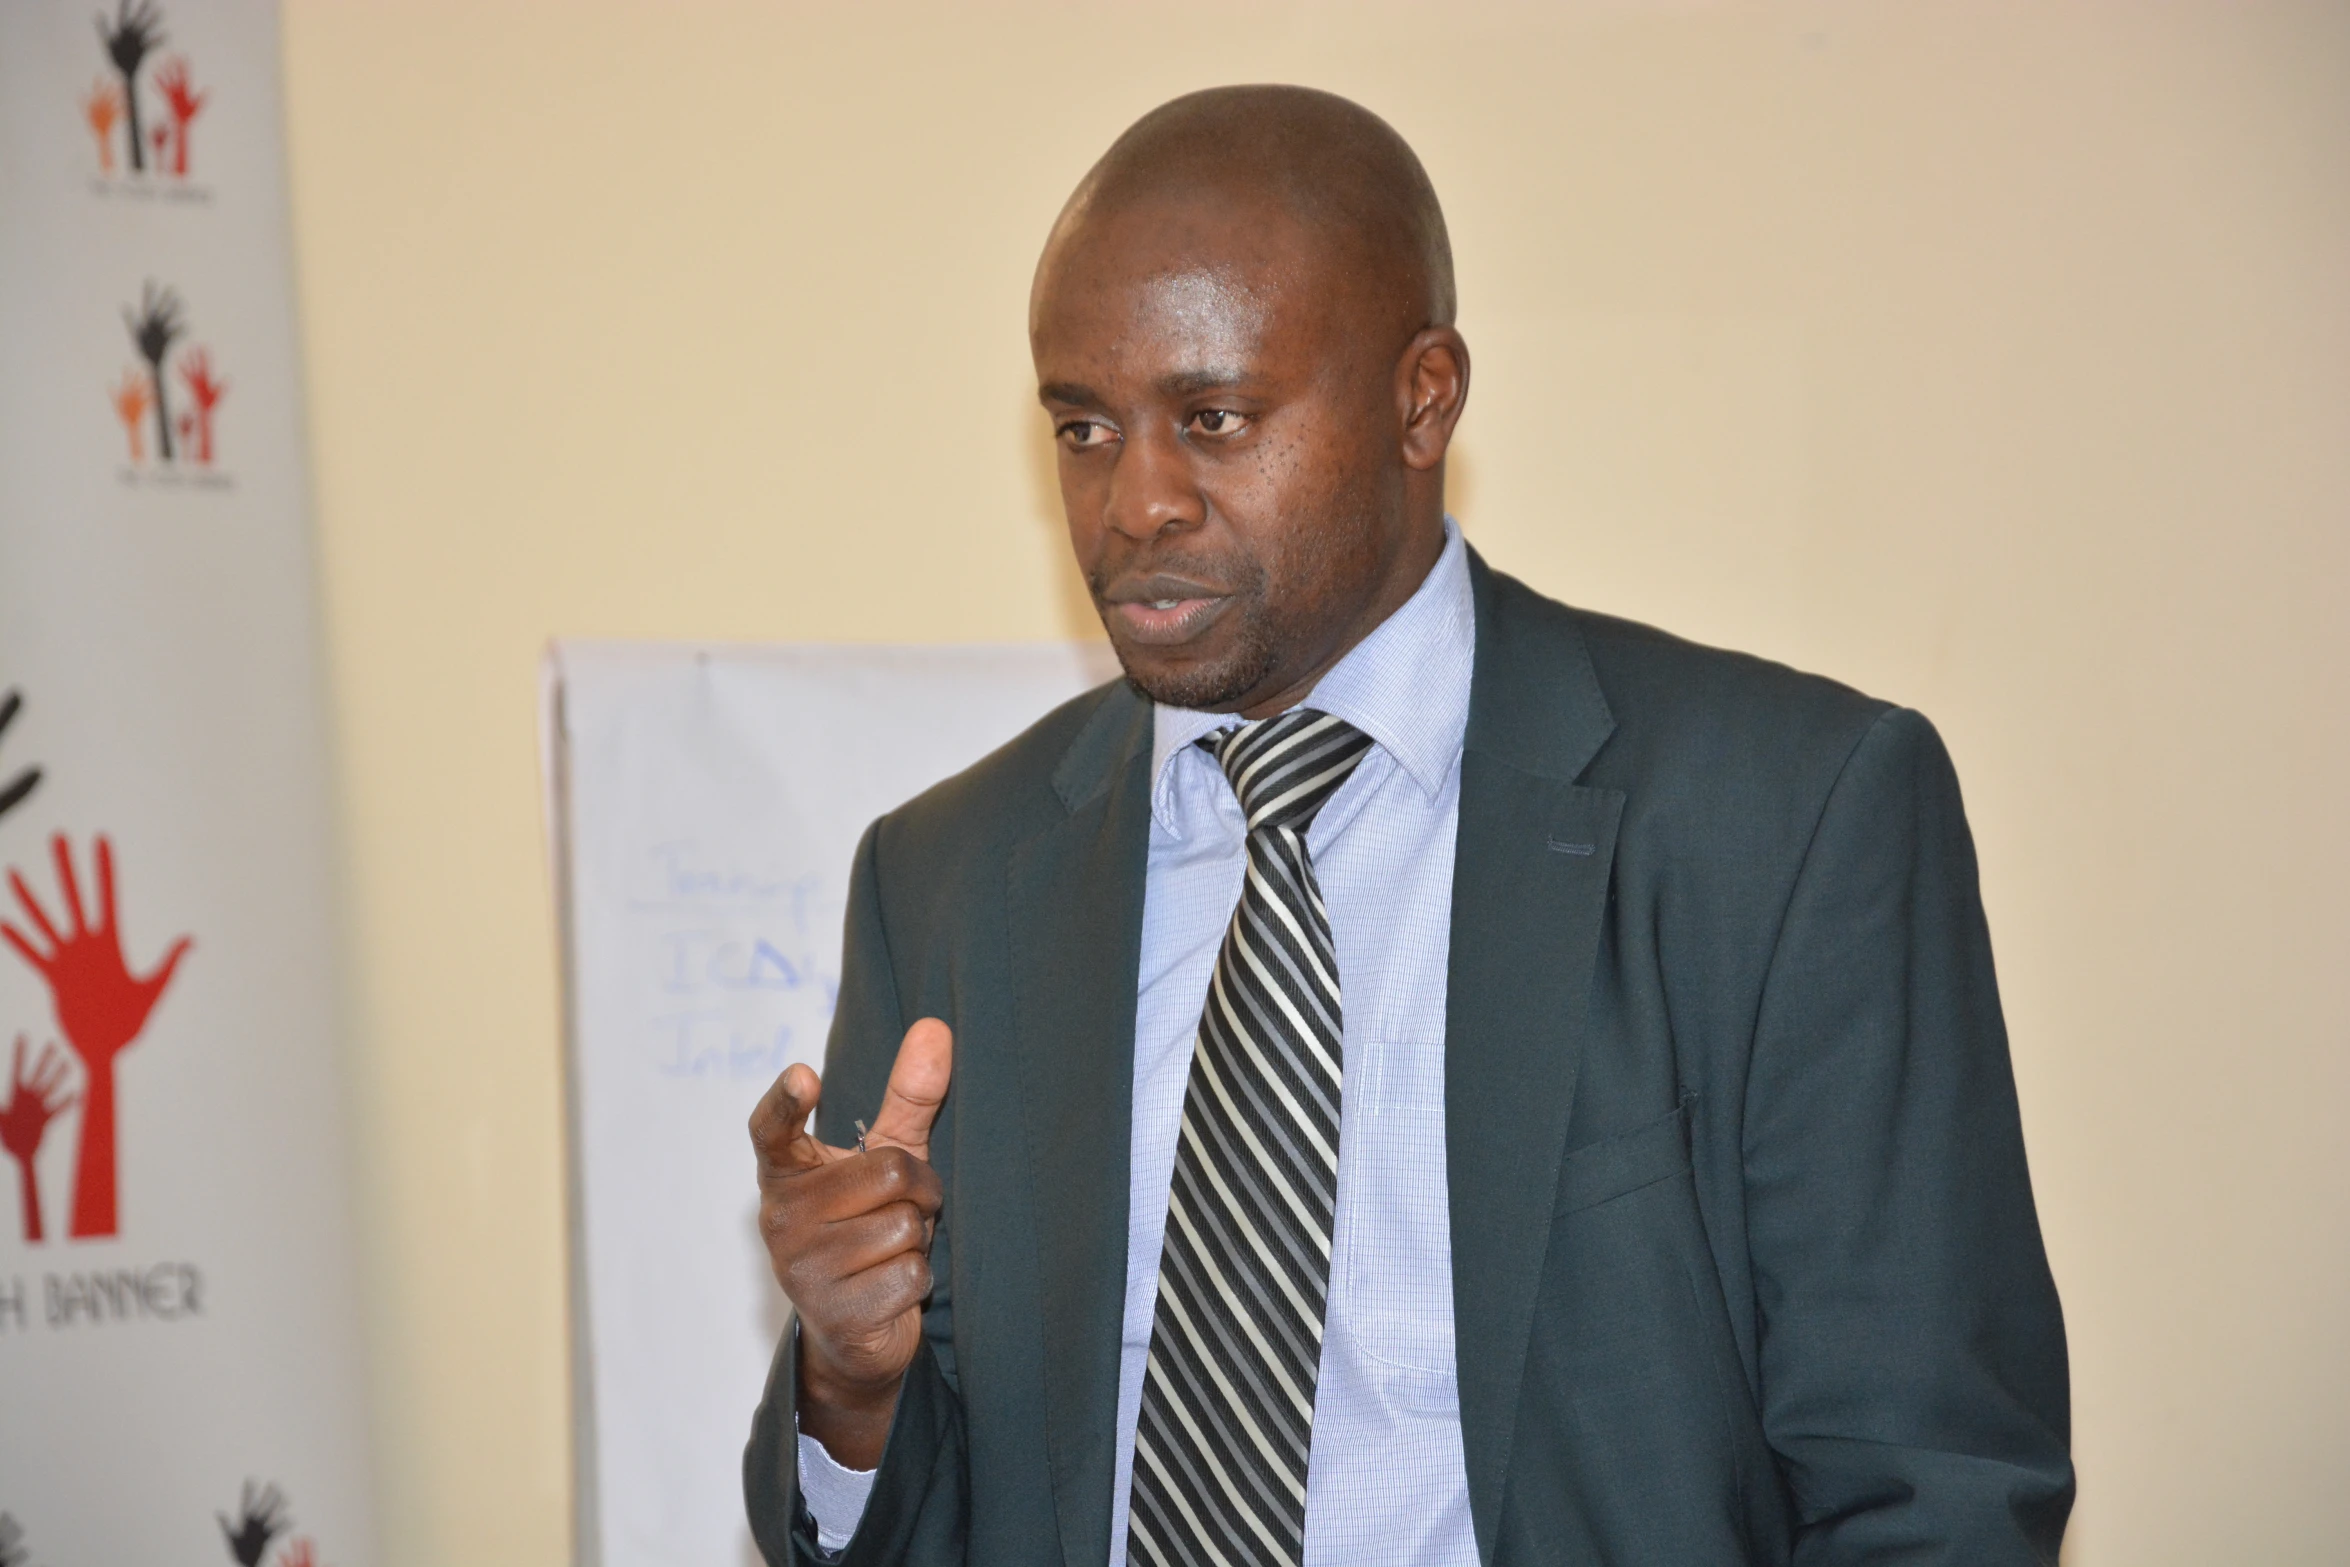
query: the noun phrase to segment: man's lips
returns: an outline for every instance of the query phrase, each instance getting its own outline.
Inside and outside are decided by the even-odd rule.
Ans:
[[[1123,629],[1127,640],[1143,646],[1176,647],[1197,637],[1219,618],[1232,601],[1231,594],[1186,579],[1162,575],[1118,583],[1104,595],[1106,613]]]

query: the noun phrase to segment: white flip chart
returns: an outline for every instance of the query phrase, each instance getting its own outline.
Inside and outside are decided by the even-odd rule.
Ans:
[[[792,1061],[820,1064],[838,982],[847,875],[857,839],[871,819],[984,756],[1061,701],[1116,673],[1101,644],[952,647],[736,646],[563,641],[548,654],[545,715],[550,827],[565,956],[578,1559],[589,1567],[694,1567],[758,1560],[742,1518],[739,1453],[788,1306],[772,1281],[755,1226],[757,1200],[745,1121],[765,1087]]]

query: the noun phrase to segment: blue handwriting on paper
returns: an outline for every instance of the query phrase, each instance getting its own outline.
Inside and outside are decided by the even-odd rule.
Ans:
[[[812,875],[783,876],[709,857],[690,839],[657,844],[647,851],[632,911],[647,916],[656,959],[651,976],[659,997],[648,1022],[650,1053],[659,1073],[674,1078],[766,1080],[790,1064],[794,1039],[822,1037],[838,999],[837,954],[815,939],[815,931],[838,932],[838,910],[822,910],[820,880]]]

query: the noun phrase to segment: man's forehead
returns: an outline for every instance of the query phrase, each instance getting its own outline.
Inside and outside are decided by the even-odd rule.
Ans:
[[[1328,307],[1345,289],[1341,279],[1309,242],[1242,224],[1210,228],[1178,220],[1159,227],[1146,220],[1118,224],[1115,232],[1067,235],[1039,276],[1031,330],[1039,359],[1087,358],[1106,362],[1086,373],[1099,375],[1113,362],[1123,372],[1161,378],[1179,368],[1201,372],[1259,366],[1280,342],[1300,343],[1316,334]]]
[[[1121,337],[1137,332],[1161,335],[1233,337],[1236,333],[1255,339],[1270,325],[1283,291],[1243,269],[1175,266],[1160,269],[1096,275],[1055,296],[1041,322],[1048,334],[1098,337],[1106,333]]]
[[[1227,332],[1240,325],[1260,326],[1270,310],[1277,291],[1267,287],[1265,281],[1238,267],[1173,269],[1139,279],[1125,291],[1131,309],[1161,318],[1167,326],[1194,332]]]
[[[1089,401],[1089,397],[1056,395],[1056,387],[1084,386],[1104,395],[1112,382],[1145,383],[1156,394],[1177,399],[1281,376],[1300,350],[1308,353],[1316,330],[1306,292],[1276,286],[1237,268],[1170,268],[1095,282],[1094,287],[1071,290],[1041,315],[1033,338],[1046,400]]]
[[[1041,310],[1069,297],[1154,286],[1162,290],[1179,278],[1201,303],[1210,303],[1210,283],[1223,290],[1227,300],[1238,290],[1269,298],[1342,261],[1334,245],[1282,205],[1242,193],[1194,190],[1111,206],[1086,206],[1067,214],[1049,241],[1037,274],[1035,305]]]

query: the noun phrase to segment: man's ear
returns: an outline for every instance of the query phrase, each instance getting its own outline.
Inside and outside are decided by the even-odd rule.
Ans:
[[[1396,382],[1402,425],[1402,456],[1409,467],[1422,471],[1433,470],[1442,462],[1454,429],[1465,407],[1470,377],[1470,358],[1464,338],[1451,326],[1435,326],[1417,332],[1399,359]]]

